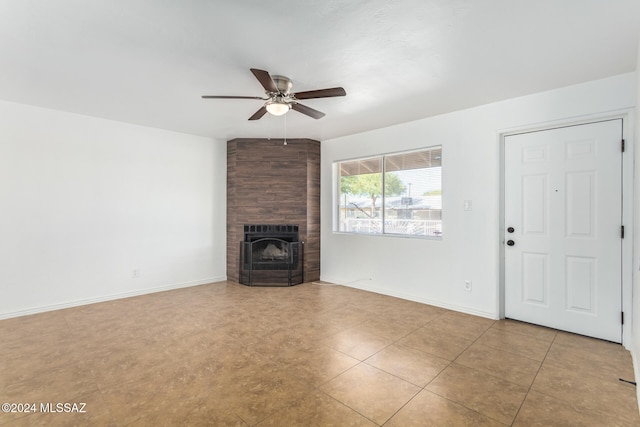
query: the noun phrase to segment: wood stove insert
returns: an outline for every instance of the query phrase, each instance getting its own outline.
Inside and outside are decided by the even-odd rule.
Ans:
[[[244,224],[244,240],[241,244],[240,253],[240,283],[251,286],[290,286],[304,282],[303,256],[304,252],[302,246],[304,242],[299,241],[299,226],[287,224]]]

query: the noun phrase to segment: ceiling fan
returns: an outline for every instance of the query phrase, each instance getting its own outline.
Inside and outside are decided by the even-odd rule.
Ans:
[[[264,88],[267,97],[202,95],[203,99],[254,99],[267,101],[264,105],[249,118],[249,120],[258,120],[268,112],[273,115],[279,116],[285,114],[292,109],[315,119],[319,119],[326,115],[324,113],[299,103],[298,101],[303,99],[324,98],[329,97],[346,96],[345,90],[341,87],[308,91],[293,93],[291,91],[293,84],[289,78],[278,75],[271,76],[267,71],[252,68],[251,71]]]

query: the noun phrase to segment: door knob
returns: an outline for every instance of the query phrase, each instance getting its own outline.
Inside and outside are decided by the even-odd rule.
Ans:
[[[512,233],[516,230],[512,227],[508,227],[507,229],[508,233]]]
[[[515,244],[516,243],[512,240],[508,240],[507,243],[508,246],[514,246]]]

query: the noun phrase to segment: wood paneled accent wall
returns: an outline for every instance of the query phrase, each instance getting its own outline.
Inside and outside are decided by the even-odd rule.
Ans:
[[[227,278],[232,281],[239,282],[239,268],[240,242],[244,239],[243,228],[245,224],[299,224],[300,241],[304,241],[304,267],[305,281],[319,280],[320,274],[320,141],[308,139],[287,139],[287,146],[282,139],[234,139],[227,142]]]

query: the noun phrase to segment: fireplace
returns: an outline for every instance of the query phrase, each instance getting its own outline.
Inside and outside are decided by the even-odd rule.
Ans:
[[[241,244],[240,253],[240,283],[251,286],[290,286],[304,282],[302,243],[299,239],[299,226],[288,224],[244,224],[244,240]]]
[[[253,264],[258,269],[248,270],[248,255],[242,248],[246,239],[251,240],[275,236],[258,236],[259,233],[275,231],[255,226],[277,225],[276,231],[286,235],[278,237],[290,243],[299,241],[299,245],[289,245],[293,254],[292,269],[292,283],[299,281],[303,273],[305,282],[320,280],[320,142],[308,139],[289,139],[285,146],[282,139],[243,138],[227,141],[227,210],[226,251],[227,263],[226,274],[227,280],[238,283],[249,283],[249,270],[254,284],[270,275],[279,275],[285,277],[277,279],[277,283],[289,283],[287,270],[266,270],[273,267],[281,268],[274,258],[271,266]],[[281,256],[282,246],[276,246],[275,254]]]

